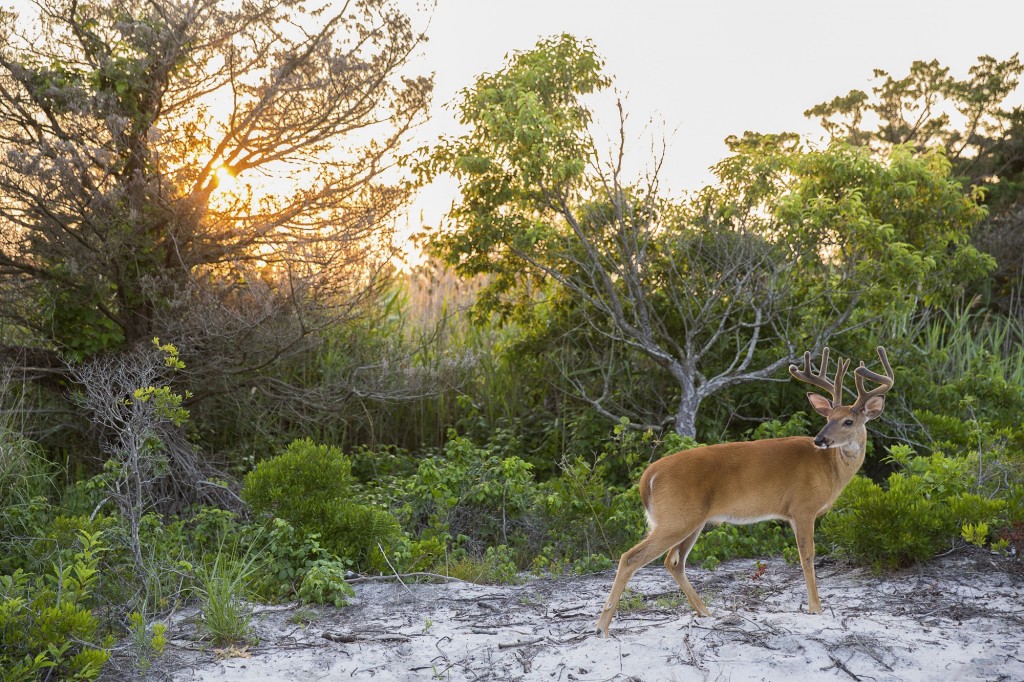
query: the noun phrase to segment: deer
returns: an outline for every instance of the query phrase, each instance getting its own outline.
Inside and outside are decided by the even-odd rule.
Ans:
[[[788,371],[795,379],[830,392],[831,400],[810,391],[807,396],[812,408],[828,422],[814,438],[803,436],[717,444],[678,452],[651,463],[640,477],[639,490],[650,530],[644,539],[621,556],[610,593],[597,622],[597,634],[608,637],[609,626],[627,584],[636,571],[664,553],[664,563],[699,618],[712,615],[687,578],[685,571],[686,559],[706,525],[725,522],[742,525],[773,519],[788,521],[794,531],[811,614],[822,613],[814,569],[814,529],[816,519],[828,511],[864,462],[867,437],[866,423],[880,415],[895,378],[884,348],[879,345],[876,350],[886,375],[867,370],[863,361],[854,371],[858,398],[850,407],[842,404],[842,383],[850,361],[839,357],[834,381],[827,380],[830,348],[823,348],[818,374],[811,369],[811,352],[804,352],[802,370],[791,364]],[[873,390],[865,390],[864,380],[879,384]]]

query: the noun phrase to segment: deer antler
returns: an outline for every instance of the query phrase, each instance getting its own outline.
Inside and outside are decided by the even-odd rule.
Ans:
[[[844,376],[849,364],[849,360],[841,358],[837,359],[837,370],[835,380],[830,383],[827,378],[828,363],[830,351],[829,347],[824,347],[818,374],[813,373],[809,351],[804,353],[804,370],[799,370],[796,365],[790,365],[789,370],[792,376],[799,380],[829,391],[832,396],[832,404],[833,408],[842,404],[842,385]]]
[[[876,349],[886,374],[882,375],[867,369],[862,361],[855,371],[855,381],[858,393],[858,397],[852,408],[853,412],[862,410],[868,400],[873,397],[882,395],[889,391],[894,384],[894,374],[889,363],[884,347],[878,345]],[[866,378],[881,385],[870,391],[865,391],[863,381]]]

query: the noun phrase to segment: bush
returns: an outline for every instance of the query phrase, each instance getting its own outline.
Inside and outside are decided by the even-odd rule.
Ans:
[[[445,568],[448,576],[475,583],[490,584],[513,584],[518,582],[518,569],[513,551],[505,545],[499,545],[491,547],[487,547],[483,555],[478,558],[464,555],[447,564]]]
[[[790,561],[798,557],[794,533],[786,524],[768,521],[746,525],[722,524],[704,531],[694,546],[687,560],[697,563],[708,569],[712,569],[723,561],[734,558],[745,557],[751,558],[769,555],[783,555]]]
[[[386,570],[387,566],[380,549],[387,551],[401,537],[401,529],[396,519],[387,511],[355,502],[356,484],[351,472],[351,462],[336,448],[314,444],[309,438],[292,442],[281,455],[262,462],[245,477],[242,496],[256,512],[271,514],[287,521],[305,533],[319,534],[319,541],[328,551],[366,570]]]
[[[536,531],[536,489],[530,464],[516,456],[500,456],[487,447],[478,447],[465,437],[453,436],[445,446],[443,458],[421,460],[415,475],[403,481],[394,498],[402,503],[401,515],[415,533],[426,531],[428,536],[462,538],[462,545],[473,554],[482,555],[487,547],[502,545],[522,547],[530,542],[529,534]]]
[[[49,499],[56,489],[54,472],[33,443],[5,428],[0,422],[0,574],[11,574],[18,568],[34,570],[28,563],[31,546],[23,540],[27,537],[39,537],[52,510]]]
[[[300,527],[317,523],[324,507],[336,499],[348,496],[355,482],[351,472],[351,461],[336,448],[316,444],[309,439],[299,439],[289,444],[281,455],[261,462],[245,477],[242,493],[243,498],[257,513],[267,513],[283,518]]]
[[[354,589],[345,581],[346,567],[337,560],[316,560],[304,573],[297,595],[303,603],[330,604],[339,607],[347,605],[348,599],[354,595]]]
[[[591,463],[581,457],[561,463],[561,475],[540,485],[540,496],[546,533],[544,555],[554,569],[563,564],[576,565],[580,559],[598,554],[614,558],[642,539],[646,527],[641,500],[636,485],[625,489],[615,487],[608,480],[607,453],[602,453]]]
[[[926,560],[960,542],[965,524],[975,526],[996,524],[1006,504],[1003,500],[985,498],[968,490],[973,484],[969,460],[947,457],[939,453],[927,458],[912,456],[912,451],[907,446],[893,446],[893,460],[903,463],[907,471],[894,473],[888,479],[886,489],[863,477],[857,476],[839,497],[832,511],[820,521],[821,538],[835,550],[879,568],[894,568]]]
[[[90,609],[99,576],[97,567],[99,554],[104,550],[100,535],[81,532],[79,545],[68,561],[55,560],[48,573],[30,574],[19,568],[9,575],[0,576],[0,666],[7,681],[43,678],[94,680],[109,657],[113,639],[101,636],[98,619]]]

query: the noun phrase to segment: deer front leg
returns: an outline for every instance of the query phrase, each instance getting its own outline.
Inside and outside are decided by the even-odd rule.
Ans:
[[[821,614],[821,605],[816,585],[814,562],[815,553],[814,534],[815,516],[811,515],[795,518],[791,523],[795,533],[801,564],[805,580],[808,596],[808,609],[810,613]]]

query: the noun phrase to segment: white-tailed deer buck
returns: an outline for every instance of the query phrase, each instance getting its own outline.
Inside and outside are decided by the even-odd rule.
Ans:
[[[789,371],[797,379],[831,392],[832,401],[812,392],[807,397],[815,410],[829,421],[816,437],[792,437],[713,445],[675,453],[650,464],[641,477],[639,487],[651,531],[645,539],[622,555],[611,591],[597,623],[597,631],[607,637],[609,625],[628,581],[638,569],[667,551],[664,563],[699,616],[709,616],[709,611],[686,577],[684,561],[707,523],[747,524],[770,519],[788,520],[794,530],[808,594],[809,612],[822,612],[814,574],[814,526],[816,518],[828,511],[863,463],[867,436],[866,422],[879,416],[884,407],[884,394],[893,387],[894,376],[883,347],[876,348],[886,374],[881,375],[867,369],[862,361],[854,372],[858,396],[853,406],[842,406],[842,381],[850,360],[839,359],[834,382],[827,381],[829,348],[823,350],[819,373],[812,372],[810,353],[805,353],[803,371],[791,364]],[[868,392],[864,387],[864,378],[880,385]]]

